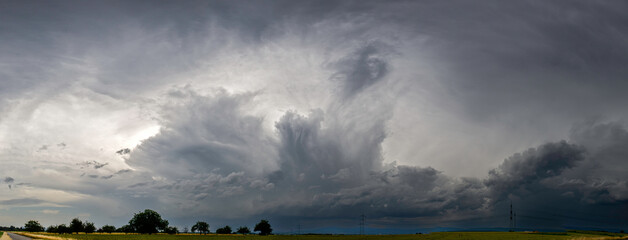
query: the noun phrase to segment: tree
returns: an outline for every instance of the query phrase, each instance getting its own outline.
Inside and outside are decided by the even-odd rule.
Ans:
[[[199,233],[201,233],[205,234],[209,233],[209,227],[210,227],[208,223],[200,221],[197,222],[197,223],[193,225],[191,231],[194,232],[199,231]]]
[[[116,232],[129,233],[134,233],[135,231],[135,230],[132,226],[128,225],[123,225],[123,226],[117,229],[116,228]]]
[[[117,230],[116,229],[114,226],[110,225],[105,225],[103,226],[99,229],[99,232],[102,232],[111,233]]]
[[[179,233],[179,231],[177,227],[169,226],[164,229],[164,231],[165,233],[170,234],[175,234]]]
[[[129,225],[138,233],[147,233],[149,234],[156,233],[160,230],[164,230],[169,224],[167,220],[162,219],[160,215],[156,212],[147,208],[145,211],[134,214],[134,217],[129,221]]]
[[[228,225],[222,228],[218,228],[216,231],[217,234],[230,234],[232,233],[232,229]]]
[[[46,232],[51,233],[58,233],[58,227],[53,225],[49,226],[46,230]]]
[[[83,222],[77,218],[74,218],[71,222],[69,227],[71,231],[71,232],[76,233],[83,232],[84,230]]]
[[[261,220],[260,222],[255,225],[254,231],[258,232],[258,231],[260,232],[259,235],[269,235],[272,233],[272,229],[271,226],[267,220]]]
[[[93,233],[96,229],[96,228],[92,222],[87,222],[86,220],[83,225],[83,229],[85,233]]]
[[[237,233],[242,234],[250,234],[251,232],[249,228],[245,226],[242,226],[237,229]]]
[[[67,234],[71,233],[71,231],[69,227],[64,224],[61,224],[57,226],[57,233],[62,234]]]
[[[25,224],[24,229],[25,231],[34,232],[39,232],[44,231],[44,229],[39,222],[34,220],[31,220],[26,223]]]

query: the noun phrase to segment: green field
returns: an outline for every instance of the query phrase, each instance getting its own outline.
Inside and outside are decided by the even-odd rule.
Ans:
[[[358,235],[275,235],[269,236],[247,235],[217,235],[213,234],[203,235],[184,234],[174,235],[156,234],[158,235],[116,234],[47,234],[45,235],[66,238],[70,238],[84,240],[106,240],[117,239],[140,240],[185,240],[200,239],[217,240],[221,239],[244,240],[373,240],[377,239],[396,240],[447,240],[451,239],[474,240],[493,240],[507,239],[522,240],[585,239],[599,239],[608,237],[610,239],[621,237],[628,240],[628,235],[624,234],[619,234],[599,232],[580,232],[572,231],[570,232],[553,233],[491,232],[442,232],[426,234],[408,235],[366,235],[362,236]]]

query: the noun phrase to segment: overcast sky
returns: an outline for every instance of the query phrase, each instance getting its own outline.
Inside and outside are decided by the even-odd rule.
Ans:
[[[75,216],[97,224],[125,225],[134,213],[150,207],[180,229],[200,220],[209,222],[212,231],[227,224],[251,226],[264,217],[279,231],[343,228],[346,233],[357,233],[359,215],[366,214],[368,229],[424,229],[442,227],[508,227],[508,204],[513,203],[520,227],[628,229],[628,27],[627,2],[617,1],[97,1],[0,1],[0,182],[0,225],[22,226],[29,219],[39,220],[44,226],[67,223]]]

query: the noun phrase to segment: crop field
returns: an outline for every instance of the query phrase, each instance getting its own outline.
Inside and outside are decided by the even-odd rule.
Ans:
[[[269,236],[247,235],[224,235],[210,234],[206,235],[190,234],[180,234],[174,235],[160,234],[150,235],[128,234],[58,234],[38,233],[38,235],[44,235],[53,239],[101,240],[123,239],[134,240],[187,240],[198,239],[219,240],[223,239],[228,240],[374,240],[378,239],[393,240],[477,240],[499,240],[503,239],[524,240],[561,240],[576,239],[580,240],[591,239],[628,239],[628,235],[622,234],[599,232],[584,232],[570,231],[572,232],[549,233],[497,232],[440,232],[427,234],[405,235],[303,235],[273,235]]]

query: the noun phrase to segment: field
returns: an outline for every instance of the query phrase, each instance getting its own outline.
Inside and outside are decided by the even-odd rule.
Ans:
[[[586,239],[628,239],[628,235],[602,232],[585,232],[572,231],[568,232],[554,233],[492,232],[441,232],[428,234],[406,235],[366,235],[362,236],[358,235],[275,235],[269,236],[247,235],[218,235],[214,234],[204,235],[189,234],[167,235],[163,234],[151,235],[123,234],[48,234],[38,233],[47,236],[51,239],[66,239],[68,238],[80,240],[108,240],[117,239],[140,240],[189,240],[196,239],[219,240],[225,239],[226,240],[374,240],[378,239],[395,240],[479,240],[499,240],[503,239],[526,240],[537,240]]]

